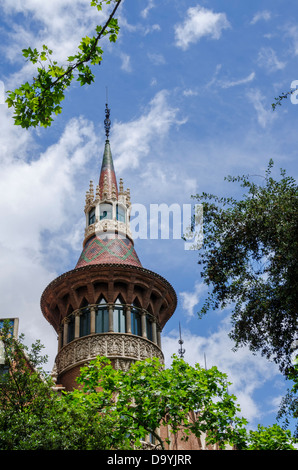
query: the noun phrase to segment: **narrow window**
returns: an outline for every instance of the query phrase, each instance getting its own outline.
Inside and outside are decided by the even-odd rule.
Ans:
[[[80,337],[85,336],[90,334],[90,312],[89,308],[84,308],[80,316]]]
[[[92,208],[89,212],[89,225],[94,224],[95,222],[95,208]]]
[[[131,313],[131,330],[132,334],[136,335],[141,336],[141,318],[139,313],[137,309],[136,308],[132,308]]]
[[[69,323],[68,322],[67,341],[68,343],[72,341],[75,337],[75,319],[74,315],[71,315]]]
[[[100,207],[100,220],[105,219],[112,219],[112,204],[101,204]]]
[[[152,323],[150,319],[150,316],[148,315],[146,315],[146,328],[147,338],[152,341],[153,336],[152,335]]]
[[[125,222],[125,209],[121,206],[117,205],[116,210],[116,216],[118,221],[126,223]]]
[[[109,318],[108,305],[107,307],[106,302],[103,298],[99,304],[96,312],[95,329],[96,333],[101,333],[108,332],[109,330]]]
[[[113,315],[114,325],[114,332],[119,332],[124,333],[126,332],[125,321],[125,316],[124,307],[121,303],[119,299],[117,299],[115,304],[114,307]]]

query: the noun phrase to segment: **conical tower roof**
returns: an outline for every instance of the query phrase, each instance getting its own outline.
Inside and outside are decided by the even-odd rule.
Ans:
[[[76,268],[88,265],[112,263],[115,264],[126,264],[141,267],[142,265],[134,248],[134,244],[129,226],[130,194],[129,189],[123,191],[123,183],[120,179],[119,191],[113,161],[109,138],[110,124],[110,110],[106,104],[105,117],[105,128],[106,138],[98,186],[96,188],[96,194],[93,193],[93,183],[90,181],[90,187],[86,195],[86,201],[85,210],[87,223],[82,252],[78,261]]]

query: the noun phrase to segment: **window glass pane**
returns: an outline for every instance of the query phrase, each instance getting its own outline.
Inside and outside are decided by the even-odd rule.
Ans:
[[[72,341],[75,337],[75,317],[72,315],[68,324],[68,336],[67,341],[68,343]]]
[[[115,309],[114,307],[113,317],[114,315],[114,332],[121,332],[125,333],[126,332],[125,323],[125,314],[123,308],[116,307]]]
[[[138,335],[141,336],[141,318],[138,312],[138,311],[133,309],[131,312],[131,328],[132,334]]]
[[[95,329],[96,333],[101,333],[108,332],[109,330],[109,318],[108,309],[105,307],[99,307],[96,313],[96,322]]]
[[[100,220],[105,219],[112,219],[112,204],[101,204],[100,207]]]
[[[90,334],[90,313],[89,308],[85,308],[87,309],[84,309],[80,316],[80,336],[84,336]]]
[[[149,318],[150,318],[147,314],[146,316],[146,328],[147,338],[152,341],[152,324]]]
[[[89,213],[89,225],[92,224],[96,223],[95,222],[95,208],[92,208]]]
[[[121,206],[117,205],[117,220],[119,220],[121,222],[125,222],[125,209]]]

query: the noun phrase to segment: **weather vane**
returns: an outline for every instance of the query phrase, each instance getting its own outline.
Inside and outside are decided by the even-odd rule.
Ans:
[[[108,105],[106,102],[105,117],[104,124],[106,137],[108,140],[109,136],[110,128],[111,124],[110,117],[110,108],[109,110]]]
[[[104,122],[106,138],[108,139],[109,137],[110,128],[111,124],[110,117],[110,110],[108,107],[108,89],[106,86],[106,101],[105,118]]]
[[[184,342],[182,339],[181,335],[181,331],[180,322],[179,323],[179,333],[180,337],[178,341],[178,342],[180,346],[179,350],[178,351],[180,358],[183,358],[184,357],[185,349],[182,348],[182,346]]]

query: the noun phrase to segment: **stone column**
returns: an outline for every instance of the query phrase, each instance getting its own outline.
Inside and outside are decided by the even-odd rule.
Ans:
[[[109,332],[114,332],[114,328],[113,315],[113,304],[109,304],[109,308],[108,306],[109,312]]]
[[[64,327],[60,326],[58,332],[58,352],[60,351],[63,345],[63,328]]]
[[[125,311],[126,319],[126,333],[132,334],[131,333],[131,308],[128,304],[126,307],[126,313]]]
[[[90,334],[94,334],[95,332],[95,321],[96,311],[94,306],[91,306],[90,309]]]
[[[80,312],[81,311],[77,310],[74,312],[75,318],[75,333],[74,335],[75,339],[80,337]]]
[[[152,320],[152,340],[156,345],[157,343],[157,330],[156,321],[154,317]]]
[[[157,324],[157,344],[161,349],[161,331],[159,326]]]
[[[65,318],[64,321],[63,339],[63,345],[64,347],[67,343],[68,339],[68,322],[69,322],[68,318]]]
[[[147,312],[143,311],[141,313],[141,327],[142,337],[147,338],[146,325],[146,313]]]

